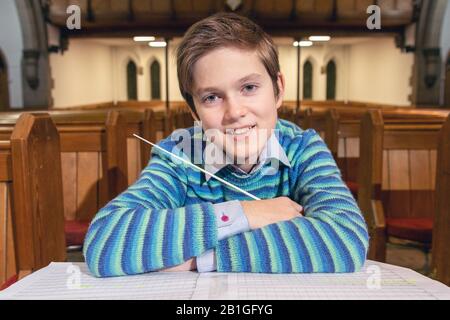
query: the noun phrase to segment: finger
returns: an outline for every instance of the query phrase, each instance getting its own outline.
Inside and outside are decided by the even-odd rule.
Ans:
[[[293,202],[293,205],[296,210],[300,212],[303,211],[303,207],[299,204],[295,202]]]
[[[292,206],[292,208],[294,211],[295,215],[302,215],[302,208],[298,206],[294,206],[296,205]]]

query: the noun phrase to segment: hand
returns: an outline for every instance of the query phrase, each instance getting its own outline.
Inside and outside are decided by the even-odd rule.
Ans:
[[[249,222],[250,229],[258,229],[270,224],[276,223],[281,221],[290,220],[296,217],[302,216],[303,207],[294,201],[287,197],[279,197],[272,199],[262,200],[240,201],[241,204]]]
[[[167,268],[161,270],[159,271],[168,272],[174,272],[187,271],[196,270],[197,268],[196,264],[196,260],[197,259],[193,258],[189,260],[188,260],[181,264],[176,266]]]

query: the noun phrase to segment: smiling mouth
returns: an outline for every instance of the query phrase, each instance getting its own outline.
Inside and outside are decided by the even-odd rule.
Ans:
[[[255,125],[254,125],[246,127],[237,129],[226,129],[225,132],[227,135],[236,136],[246,135],[248,133],[257,126]]]

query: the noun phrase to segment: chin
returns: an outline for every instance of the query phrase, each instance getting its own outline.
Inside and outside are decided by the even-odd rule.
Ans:
[[[248,153],[241,152],[235,153],[233,154],[233,158],[237,164],[256,164],[258,160],[259,152],[255,151]]]

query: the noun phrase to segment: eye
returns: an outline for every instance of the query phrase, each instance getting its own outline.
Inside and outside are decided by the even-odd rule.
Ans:
[[[217,95],[213,94],[211,95],[209,95],[203,98],[202,101],[203,103],[207,103],[210,104],[216,102],[220,99]]]
[[[255,90],[259,87],[257,85],[253,84],[248,84],[246,85],[245,85],[243,89],[245,91],[243,92],[249,93],[253,93],[251,92],[257,91]]]

